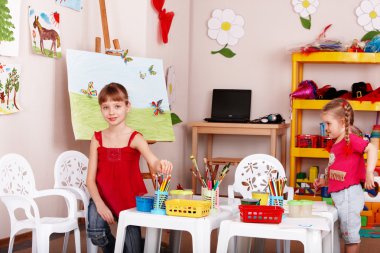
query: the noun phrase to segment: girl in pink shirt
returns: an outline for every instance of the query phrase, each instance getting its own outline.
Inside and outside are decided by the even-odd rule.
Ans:
[[[345,253],[359,252],[360,237],[359,232],[361,225],[360,213],[364,205],[364,194],[360,182],[365,182],[365,188],[370,189],[374,188],[374,171],[377,160],[377,147],[359,137],[351,132],[354,121],[354,113],[350,104],[345,99],[337,98],[326,104],[322,110],[321,116],[326,126],[326,130],[329,137],[336,139],[330,150],[329,162],[325,172],[324,177],[317,179],[314,183],[315,188],[327,185],[337,210],[340,221],[340,228],[345,244]],[[367,152],[367,167],[362,155]]]

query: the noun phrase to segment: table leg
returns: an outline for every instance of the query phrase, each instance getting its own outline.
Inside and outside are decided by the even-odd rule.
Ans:
[[[276,149],[277,145],[277,135],[276,130],[272,129],[271,130],[271,134],[270,138],[271,136],[270,147],[270,152],[271,156],[278,158],[277,157],[276,155],[277,151]]]
[[[212,134],[208,134],[207,137],[207,156],[206,156],[208,161],[210,161],[212,159],[213,147],[213,136]]]
[[[286,145],[286,129],[283,134],[281,136],[281,162],[285,169],[286,165],[286,150],[287,152]]]
[[[161,241],[162,229],[157,228],[153,228],[147,227],[146,229],[145,244],[144,249],[144,253],[159,252],[160,252]]]
[[[197,158],[198,152],[198,129],[195,127],[193,127],[192,130],[192,155],[196,158]],[[197,182],[196,179],[194,175],[192,175],[192,190],[195,195],[196,193]],[[192,164],[192,168],[195,169],[193,165]]]
[[[116,237],[115,248],[114,252],[117,253],[121,253],[123,252],[123,248],[125,237],[125,229],[127,225],[123,220],[125,219],[121,219],[118,221],[117,232]]]
[[[304,252],[307,253],[322,253],[322,242],[321,231],[317,230],[308,229],[307,231],[306,229],[307,237],[307,241],[306,243]]]
[[[170,231],[169,244],[170,252],[177,253],[181,252],[180,251],[181,239],[182,231],[178,230],[172,230]]]

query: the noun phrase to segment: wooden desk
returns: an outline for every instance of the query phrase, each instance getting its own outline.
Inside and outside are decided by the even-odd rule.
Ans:
[[[270,136],[270,155],[277,157],[277,137],[281,136],[281,158],[280,160],[284,167],[286,166],[286,131],[290,124],[265,124],[233,123],[219,123],[197,122],[192,122],[188,124],[192,129],[192,153],[197,159],[198,151],[198,134],[207,134],[207,155],[206,153],[207,160],[214,164],[225,164],[229,162],[236,164],[239,163],[242,158],[228,158],[224,157],[220,158],[212,158],[213,142],[213,135],[253,135]],[[194,176],[192,178],[192,189],[195,194],[197,182]]]

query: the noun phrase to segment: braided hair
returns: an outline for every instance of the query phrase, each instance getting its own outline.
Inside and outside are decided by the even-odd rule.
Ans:
[[[354,128],[353,124],[354,122],[354,112],[352,108],[352,107],[348,101],[342,98],[337,98],[332,100],[328,103],[322,108],[322,112],[327,112],[332,113],[335,117],[340,119],[344,119],[345,133],[345,137],[344,137],[347,147],[347,151],[349,151],[351,146],[350,144],[350,140],[349,136],[351,128]]]

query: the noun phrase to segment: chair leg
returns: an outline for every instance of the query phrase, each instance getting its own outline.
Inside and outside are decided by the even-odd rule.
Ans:
[[[14,238],[15,235],[12,235],[10,238],[8,250],[8,253],[12,253],[13,251],[14,240],[15,236]]]
[[[75,252],[77,253],[81,253],[81,249],[80,236],[80,231],[78,227],[75,229],[74,229],[75,245]]]
[[[92,253],[97,253],[98,249],[98,247],[92,243],[90,238],[87,238],[86,242],[87,244],[87,252]]]
[[[67,247],[70,233],[68,232],[66,232],[64,236],[64,240],[63,245],[62,253],[66,253],[67,251]]]
[[[50,237],[50,233],[46,233],[43,229],[38,229],[37,232],[37,239],[36,237],[37,245],[37,252],[42,253],[42,252],[47,253],[49,252]]]
[[[180,251],[181,239],[182,231],[178,230],[171,230],[170,233],[169,243],[170,251],[174,253],[179,253]]]
[[[37,236],[36,231],[37,230],[33,229],[32,234],[32,253],[37,253]]]

